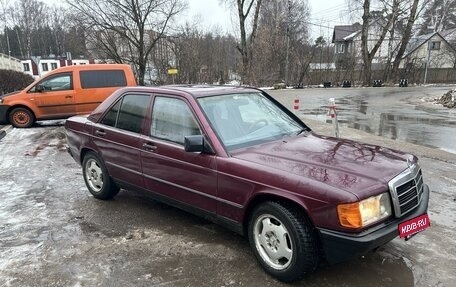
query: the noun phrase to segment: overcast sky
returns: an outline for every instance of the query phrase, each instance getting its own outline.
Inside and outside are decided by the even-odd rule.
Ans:
[[[180,16],[183,24],[185,21],[194,22],[200,22],[202,27],[207,30],[211,30],[218,27],[221,32],[230,32],[234,31],[233,23],[237,23],[235,11],[225,4],[228,1],[220,0],[188,0],[189,8],[184,15]],[[308,0],[311,11],[311,17],[309,27],[311,31],[312,39],[322,35],[329,38],[332,33],[332,26],[339,24],[350,24],[346,16],[347,15],[346,0]],[[41,0],[50,5],[55,5],[63,2],[60,0]]]
[[[237,20],[236,16],[232,10],[225,4],[225,1],[215,0],[189,0],[189,9],[183,18],[192,20],[200,18],[204,28],[207,29],[218,27],[223,31],[228,32],[233,30],[233,21]],[[309,28],[311,29],[311,33],[314,38],[320,35],[326,36],[332,33],[332,26],[339,24],[344,24],[350,19],[344,19],[343,15],[347,15],[346,0],[308,0],[311,11],[311,16]]]

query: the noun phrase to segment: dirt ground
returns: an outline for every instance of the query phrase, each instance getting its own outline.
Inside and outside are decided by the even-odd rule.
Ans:
[[[152,200],[145,194],[122,190],[113,201],[94,200],[85,187],[80,166],[66,152],[64,131],[60,121],[43,126],[27,129],[12,129],[0,142],[0,286],[287,286],[266,275],[257,263],[245,238],[197,217]],[[341,129],[341,136],[409,151],[419,156],[425,181],[431,188],[429,211],[431,227],[408,241],[397,238],[377,251],[342,264],[320,267],[314,274],[290,286],[454,286],[456,261],[456,155],[442,151],[385,139],[351,129]],[[307,122],[318,133],[332,134],[331,126],[313,121]]]

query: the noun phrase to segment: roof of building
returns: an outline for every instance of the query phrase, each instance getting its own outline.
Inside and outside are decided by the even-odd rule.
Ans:
[[[358,23],[355,23],[351,25],[344,25],[334,26],[333,36],[332,39],[332,43],[350,40],[350,38],[354,36],[361,31],[362,25]]]
[[[414,37],[410,40],[407,46],[405,54],[403,57],[404,58],[408,57],[410,54],[414,52],[420,47],[427,42],[432,38],[437,35],[439,37],[444,41],[452,48],[456,50],[456,28],[452,29],[446,30],[445,31],[433,32]]]

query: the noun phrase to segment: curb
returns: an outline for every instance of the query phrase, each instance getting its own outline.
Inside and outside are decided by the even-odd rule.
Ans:
[[[4,137],[5,137],[8,132],[12,130],[13,127],[11,125],[8,125],[4,126],[2,129],[1,127],[0,134],[0,140]]]

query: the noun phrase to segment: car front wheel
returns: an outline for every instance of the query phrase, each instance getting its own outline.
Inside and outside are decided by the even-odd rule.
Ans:
[[[302,279],[305,275],[314,271],[318,263],[318,251],[317,240],[315,236],[314,229],[305,214],[296,208],[288,205],[276,202],[267,202],[260,205],[253,211],[249,225],[249,241],[252,249],[256,257],[264,269],[270,274],[280,280],[286,282],[290,282]]]
[[[28,109],[19,107],[12,110],[9,114],[9,120],[11,124],[12,125],[17,128],[27,128],[33,125],[33,124],[35,120],[33,113],[29,110]]]
[[[83,165],[83,175],[86,185],[90,192],[95,198],[104,200],[111,199],[119,192],[119,187],[113,182],[108,173],[106,168],[103,163],[95,153],[89,152],[84,156]]]

